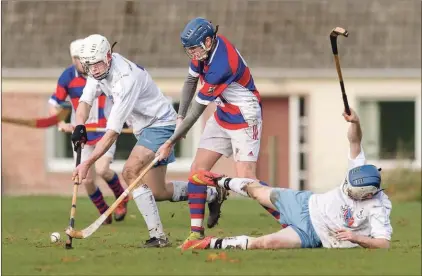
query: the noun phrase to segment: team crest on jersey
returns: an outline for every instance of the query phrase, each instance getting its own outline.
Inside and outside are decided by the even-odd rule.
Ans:
[[[344,221],[344,226],[349,227],[351,227],[352,226],[354,222],[353,213],[352,209],[347,205],[343,205],[342,207],[341,205],[342,217]]]
[[[207,94],[211,96],[211,94],[212,96],[216,88],[215,86],[210,86],[208,89]]]

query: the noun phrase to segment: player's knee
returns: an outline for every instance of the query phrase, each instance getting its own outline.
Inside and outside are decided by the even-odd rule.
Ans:
[[[106,178],[106,176],[108,176],[110,174],[109,171],[110,170],[108,166],[96,166],[96,174],[102,178]]]
[[[127,183],[131,183],[135,178],[136,180],[138,172],[134,167],[130,166],[126,166],[123,168],[122,175],[123,177],[126,182]]]
[[[159,189],[155,187],[151,188],[150,188],[154,197],[156,201],[161,201],[169,199],[167,198],[167,194],[165,190],[163,189]]]
[[[200,170],[204,170],[203,166],[202,166],[199,164],[194,162],[194,163],[191,164],[191,166],[190,171],[193,172]]]
[[[85,178],[82,183],[84,185],[88,188],[94,188],[95,186],[94,182],[95,182],[93,177],[88,176],[88,177]]]
[[[248,163],[237,164],[237,168],[236,169],[237,173],[237,177],[242,178],[244,178],[257,179],[256,174],[255,164],[252,164],[248,162]]]

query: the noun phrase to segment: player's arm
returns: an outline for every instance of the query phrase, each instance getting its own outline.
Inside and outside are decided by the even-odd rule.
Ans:
[[[97,143],[94,150],[90,156],[87,161],[90,165],[94,164],[100,157],[104,155],[117,139],[122,129],[124,124],[133,110],[137,102],[138,94],[136,89],[134,89],[135,80],[129,77],[124,77],[117,83],[115,85],[113,89],[114,103],[111,109],[109,117],[107,123],[107,130],[105,134]]]
[[[369,215],[368,222],[370,226],[371,231],[370,236],[357,235],[352,231],[344,229],[337,231],[337,238],[340,240],[347,240],[354,243],[359,245],[365,248],[389,248],[390,246],[391,235],[393,231],[390,221],[390,215],[392,206],[390,201],[385,194],[381,194],[379,198],[369,211]]]
[[[198,75],[194,76],[190,73],[189,73],[185,80],[182,90],[181,100],[180,101],[178,113],[178,118],[185,118],[190,104],[196,91],[199,78]]]
[[[189,131],[205,110],[207,106],[196,101],[194,101],[190,110],[190,111],[186,117],[183,121],[178,127],[173,134],[168,140],[166,143],[172,145],[176,143],[179,139],[186,135],[187,132]]]
[[[93,78],[88,77],[86,84],[83,90],[82,96],[80,97],[78,107],[76,111],[75,122],[76,120],[76,125],[84,125],[88,119],[92,107],[95,99],[101,94],[101,91],[97,92],[96,86],[96,82]]]
[[[346,113],[342,113],[346,121],[350,122],[350,124],[347,135],[349,141],[350,149],[350,159],[354,159],[359,156],[360,152],[361,154],[362,131],[359,118],[355,111],[352,109],[350,109],[351,113],[351,115],[347,115]]]
[[[61,104],[63,104],[68,96],[68,79],[66,75],[66,71],[62,73],[62,74],[59,78],[57,83],[56,90],[52,95],[48,101],[49,105],[48,111],[50,116],[57,115],[62,109]],[[74,129],[73,128],[70,124],[66,124],[64,121],[58,123],[58,129],[66,132],[70,132]]]
[[[368,248],[378,249],[383,248],[389,248],[390,246],[390,241],[386,239],[380,238],[376,238],[368,237],[360,235],[356,235],[356,238],[355,243],[359,244],[361,247]]]
[[[205,84],[200,90],[195,100],[192,104],[191,109],[187,116],[166,143],[166,144],[173,145],[189,131],[205,110],[208,104],[215,100],[222,92],[227,86],[226,82],[225,84],[226,76],[225,72],[221,73],[223,74],[209,73],[205,79]],[[194,73],[191,66],[190,74]]]

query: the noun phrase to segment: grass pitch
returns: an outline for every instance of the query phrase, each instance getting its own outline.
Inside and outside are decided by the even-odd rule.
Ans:
[[[125,221],[102,227],[87,240],[74,240],[74,250],[64,250],[65,235],[63,230],[67,226],[70,208],[71,198],[55,197],[3,197],[2,208],[2,275],[9,275],[244,275],[302,275],[306,274],[343,275],[421,275],[421,202],[401,203],[393,203],[392,220],[394,230],[391,250],[341,249],[309,249],[266,251],[227,251],[223,254],[216,255],[224,251],[202,251],[181,253],[177,247],[188,234],[189,228],[189,211],[186,203],[158,203],[163,224],[173,243],[173,248],[157,249],[140,249],[136,246],[148,238],[146,228],[142,218],[132,201],[129,206],[129,212]],[[254,201],[231,199],[223,205],[223,215],[218,226],[214,229],[208,230],[207,234],[225,236],[244,234],[251,235],[259,235],[276,231],[280,226]],[[89,198],[79,198],[76,219],[76,229],[83,229],[99,217]],[[49,234],[56,231],[62,235],[61,242],[54,244],[50,243]],[[107,198],[108,203],[112,204],[113,198]]]

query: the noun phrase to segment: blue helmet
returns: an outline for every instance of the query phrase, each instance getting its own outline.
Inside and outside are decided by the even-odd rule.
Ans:
[[[351,169],[348,173],[347,178],[343,187],[346,194],[353,199],[358,200],[363,200],[371,197],[380,191],[381,183],[381,176],[378,168],[373,165],[364,165]]]
[[[199,17],[192,20],[186,25],[184,29],[180,35],[182,44],[184,48],[199,46],[204,44],[206,38],[209,37],[214,38],[217,32],[212,24],[208,20]]]

